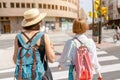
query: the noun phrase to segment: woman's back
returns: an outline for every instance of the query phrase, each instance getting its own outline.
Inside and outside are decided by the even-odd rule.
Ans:
[[[98,74],[100,78],[101,76],[100,71],[100,67],[97,57],[96,51],[96,47],[94,41],[92,39],[88,39],[84,34],[88,28],[88,26],[85,21],[85,20],[78,18],[76,19],[74,19],[73,24],[73,28],[72,30],[74,34],[75,32],[75,37],[76,37],[85,45],[86,45],[89,51],[90,56],[92,60],[91,59],[92,65],[92,66],[97,72],[98,70]],[[61,66],[69,66],[69,71],[70,69],[70,65],[75,65],[76,59],[75,60],[77,50],[79,46],[80,48],[81,44],[81,43],[75,39],[74,40],[74,36],[73,39],[68,40],[65,44],[64,47],[62,54],[59,60],[59,64],[60,63],[58,67],[60,70],[61,68]],[[70,63],[68,64],[67,65],[68,59]],[[84,79],[87,80],[87,79],[88,78]],[[78,80],[80,80],[79,78]]]
[[[22,32],[22,34],[23,32],[22,37],[26,43],[31,39],[33,38],[31,37],[33,37],[40,31],[35,31],[31,30],[33,31],[25,30],[27,31]],[[41,43],[37,42],[38,45],[41,45],[39,44]]]

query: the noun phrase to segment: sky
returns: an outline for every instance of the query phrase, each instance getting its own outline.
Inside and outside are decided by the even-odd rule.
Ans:
[[[80,7],[83,8],[88,17],[88,22],[91,23],[92,22],[92,18],[91,18],[88,16],[90,11],[92,11],[92,0],[80,0]]]

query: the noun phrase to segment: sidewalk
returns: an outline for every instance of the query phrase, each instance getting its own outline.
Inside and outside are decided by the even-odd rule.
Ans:
[[[100,43],[96,43],[96,47],[100,49],[108,48],[116,46],[116,45],[109,42],[102,42],[99,44]]]
[[[102,34],[101,38],[102,36],[101,43],[96,42],[96,44],[97,48],[102,49],[108,48],[116,46],[118,46],[116,42],[115,44],[113,41],[113,36],[115,33],[114,29],[110,29],[106,30],[102,29]]]

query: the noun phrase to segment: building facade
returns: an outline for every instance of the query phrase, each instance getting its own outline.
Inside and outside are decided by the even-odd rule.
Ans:
[[[101,6],[103,7],[107,7],[108,10],[109,3],[109,0],[101,0]],[[102,18],[102,21],[103,25],[109,22],[108,21],[106,18],[106,15],[107,17],[109,12],[108,11],[107,9],[107,15],[106,13]]]
[[[119,25],[120,23],[120,0],[109,0],[108,12],[110,13],[108,13],[109,17],[109,24],[111,24],[116,23],[114,24]]]
[[[21,22],[23,18],[23,13],[27,10],[33,8],[39,8],[40,12],[46,12],[47,14],[46,18],[42,21],[44,21],[44,25],[48,27],[50,28],[48,29],[62,29],[64,30],[69,28],[70,25],[71,27],[71,23],[74,18],[77,18],[78,14],[78,1],[80,0],[0,0],[0,33],[13,33],[18,32],[22,30],[21,23]]]

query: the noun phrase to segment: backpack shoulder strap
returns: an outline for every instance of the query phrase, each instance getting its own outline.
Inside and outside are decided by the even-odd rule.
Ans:
[[[87,46],[81,41],[76,37],[74,39],[78,40],[81,44],[82,47],[86,47],[88,51],[89,51]]]
[[[22,33],[28,40],[26,43],[26,44],[31,43],[31,42],[34,37],[34,35],[35,37],[38,32],[36,32],[30,39],[23,31]]]
[[[75,39],[81,43],[83,46],[83,42],[81,41],[76,37],[73,38]]]
[[[41,38],[44,33],[45,32],[41,32],[37,33],[37,34],[33,39],[31,43],[31,46],[34,46],[39,39]]]
[[[24,32],[21,32],[29,41],[30,39]]]
[[[26,44],[24,40],[21,35],[21,33],[17,34],[17,37],[19,41],[22,46],[26,45]]]

